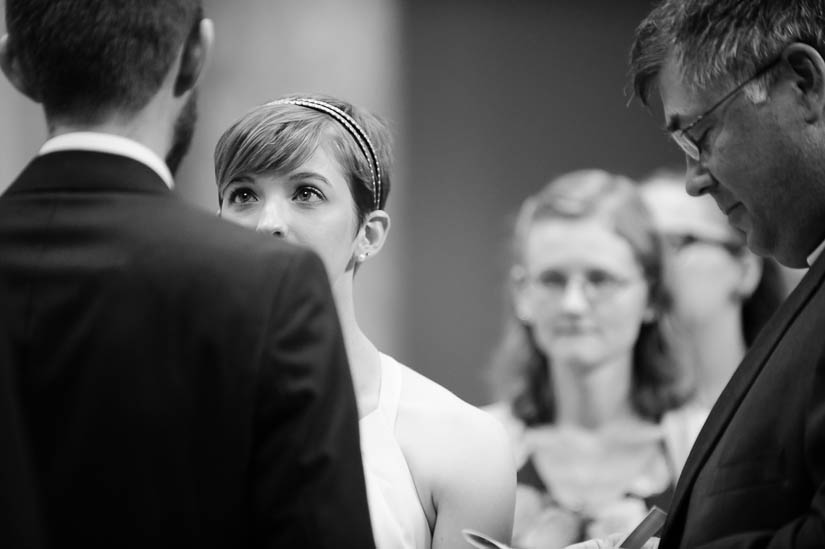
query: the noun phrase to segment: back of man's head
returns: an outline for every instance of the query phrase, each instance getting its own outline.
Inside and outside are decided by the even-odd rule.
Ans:
[[[6,20],[9,37],[8,47],[12,49],[20,66],[26,92],[43,105],[47,117],[51,120],[90,123],[100,122],[115,114],[128,116],[136,113],[148,103],[157,92],[180,52],[182,45],[195,32],[202,16],[201,0],[6,0]]]

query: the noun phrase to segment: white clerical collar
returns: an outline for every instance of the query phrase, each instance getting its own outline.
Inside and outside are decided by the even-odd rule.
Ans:
[[[144,145],[126,137],[106,133],[92,132],[72,132],[53,137],[46,141],[39,151],[39,156],[54,152],[72,150],[92,151],[118,155],[133,159],[151,168],[167,185],[171,190],[174,186],[173,177],[166,164],[156,153]]]
[[[825,239],[808,257],[807,260],[808,266],[812,266],[817,259],[822,253],[825,248]]]

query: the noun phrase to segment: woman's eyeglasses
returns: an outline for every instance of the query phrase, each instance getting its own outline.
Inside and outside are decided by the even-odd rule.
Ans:
[[[556,270],[547,270],[529,278],[533,285],[540,289],[541,293],[545,298],[555,301],[559,301],[564,298],[568,290],[568,286],[572,283],[579,285],[582,293],[590,302],[600,302],[608,300],[627,287],[644,280],[641,276],[635,277],[622,276],[600,269],[591,269],[580,272],[572,273]]]

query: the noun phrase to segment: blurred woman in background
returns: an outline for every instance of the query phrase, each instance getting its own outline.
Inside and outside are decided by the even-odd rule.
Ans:
[[[511,534],[515,477],[505,431],[491,417],[377,349],[361,330],[356,319],[353,283],[357,269],[382,251],[391,221],[384,209],[390,188],[390,137],[385,125],[375,116],[341,100],[315,95],[287,97],[253,109],[230,127],[219,140],[215,153],[216,178],[219,187],[220,213],[224,218],[288,241],[309,246],[317,252],[327,268],[342,327],[359,408],[361,440],[371,517],[378,549],[442,549],[463,546],[461,528],[471,528],[508,542]]]
[[[666,273],[672,300],[670,315],[675,344],[684,361],[694,372],[696,387],[695,403],[709,411],[759,331],[786,296],[787,290],[779,265],[772,259],[758,257],[746,248],[743,236],[732,228],[709,195],[691,197],[685,192],[684,173],[661,169],[642,182],[642,195],[666,244],[670,256]]]
[[[527,548],[553,547],[632,528],[653,504],[667,508],[676,477],[694,436],[691,413],[678,409],[691,394],[691,386],[673,357],[661,323],[669,299],[663,281],[663,259],[660,239],[635,185],[630,179],[597,170],[584,170],[567,174],[554,180],[524,202],[515,224],[515,260],[509,275],[513,314],[493,361],[505,399],[488,408],[509,429],[519,470],[513,544]]]

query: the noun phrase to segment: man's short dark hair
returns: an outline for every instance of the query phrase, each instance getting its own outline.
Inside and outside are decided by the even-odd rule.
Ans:
[[[43,104],[47,117],[97,123],[113,113],[133,114],[145,106],[157,91],[172,65],[184,42],[196,28],[202,16],[201,0],[6,0],[6,19],[10,47],[20,62],[27,90]]]
[[[695,89],[704,89],[714,85],[733,85],[750,76],[755,70],[780,54],[783,48],[793,42],[806,43],[825,55],[825,3],[821,0],[664,0],[657,5],[638,27],[630,56],[630,79],[636,95],[647,105],[659,73],[669,55],[674,55],[683,71],[686,85]],[[755,81],[755,85],[764,87],[769,74]]]

